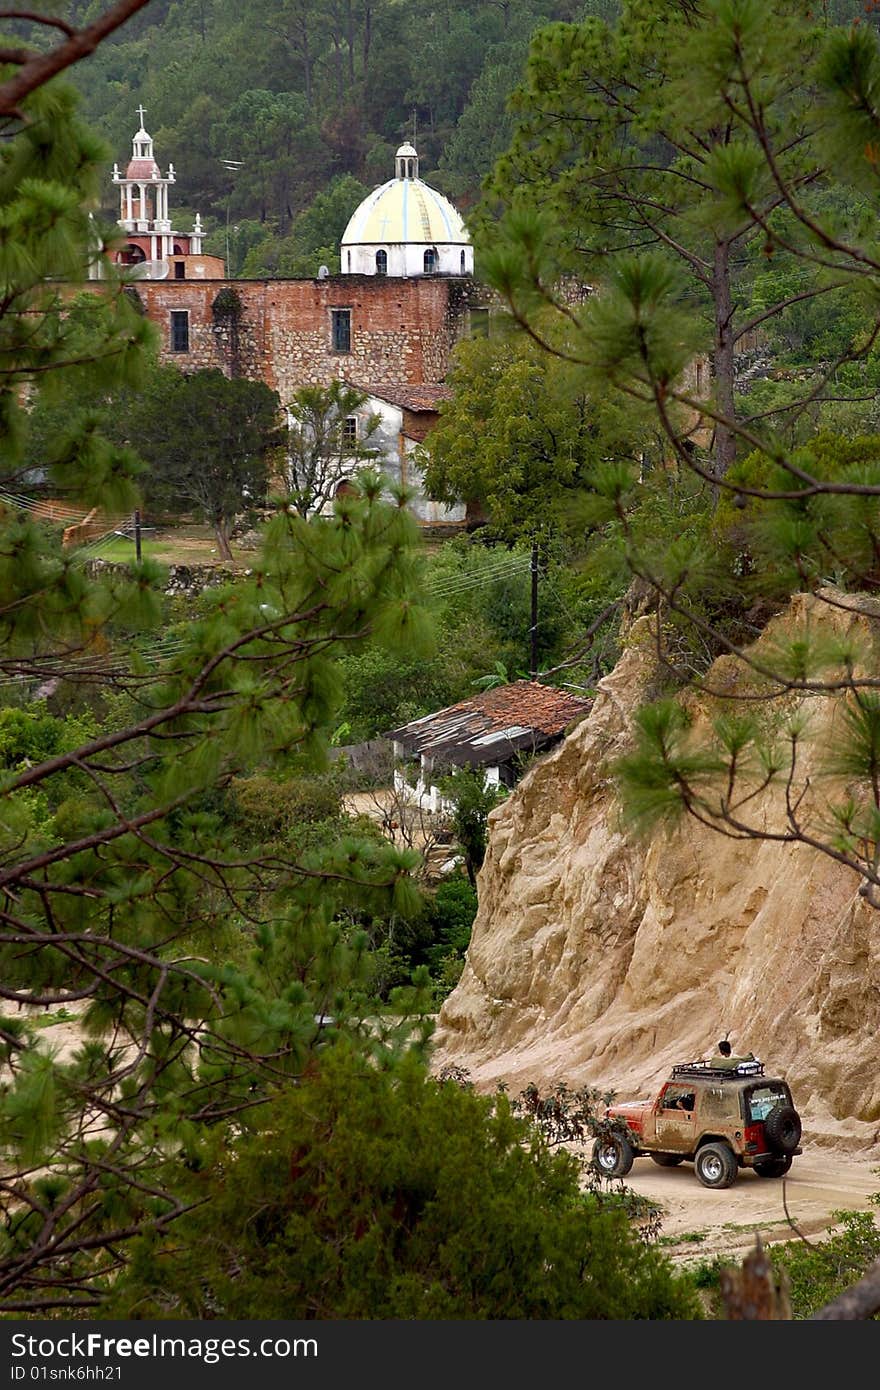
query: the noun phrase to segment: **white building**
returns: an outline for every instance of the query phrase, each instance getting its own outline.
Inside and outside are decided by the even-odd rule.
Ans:
[[[417,463],[418,449],[437,420],[440,404],[451,395],[450,389],[442,384],[429,383],[422,385],[395,385],[363,386],[368,398],[360,409],[354,427],[362,438],[370,421],[374,426],[368,442],[377,452],[376,466],[392,480],[412,489],[414,495],[408,506],[421,525],[461,527],[466,519],[465,503],[446,504],[429,499],[424,491],[423,477]]]
[[[341,269],[343,274],[385,275],[393,277],[420,276],[428,274],[472,275],[474,266],[472,245],[462,218],[449,200],[418,177],[419,159],[416,149],[408,142],[397,150],[395,177],[373,190],[360,204],[349,221],[341,240]]]

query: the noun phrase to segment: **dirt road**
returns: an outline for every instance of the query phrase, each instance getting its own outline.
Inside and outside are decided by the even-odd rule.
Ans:
[[[865,1158],[805,1145],[784,1181],[760,1178],[751,1171],[740,1171],[732,1187],[719,1191],[703,1187],[696,1178],[691,1163],[670,1169],[659,1168],[648,1158],[637,1158],[625,1185],[659,1203],[663,1210],[662,1235],[669,1241],[668,1254],[677,1263],[697,1263],[723,1253],[738,1261],[754,1246],[757,1231],[765,1244],[797,1237],[786,1219],[785,1206],[802,1235],[817,1238],[832,1225],[835,1210],[869,1210],[880,1213],[870,1196],[880,1193],[880,1159],[875,1155]]]

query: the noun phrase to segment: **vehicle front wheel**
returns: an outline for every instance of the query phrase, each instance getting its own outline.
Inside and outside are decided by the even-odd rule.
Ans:
[[[614,1133],[610,1133],[597,1139],[593,1147],[592,1155],[593,1163],[605,1177],[622,1177],[629,1173],[632,1167],[635,1155],[632,1146],[625,1136]]]
[[[650,1156],[654,1163],[662,1167],[673,1167],[677,1166],[683,1162],[684,1155],[668,1153],[652,1153]]]
[[[705,1186],[717,1189],[730,1187],[736,1177],[737,1167],[735,1156],[729,1146],[723,1143],[709,1143],[700,1148],[695,1158],[695,1171],[698,1178]]]
[[[785,1175],[791,1167],[792,1161],[792,1155],[785,1155],[761,1161],[754,1163],[754,1170],[759,1176],[767,1178],[779,1178]]]

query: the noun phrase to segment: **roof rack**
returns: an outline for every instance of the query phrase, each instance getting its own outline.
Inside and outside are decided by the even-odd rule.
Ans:
[[[698,1060],[677,1064],[672,1067],[672,1077],[695,1076],[705,1076],[726,1078],[764,1075],[764,1064],[756,1059],[736,1061],[733,1057],[729,1066],[714,1065],[711,1061]]]

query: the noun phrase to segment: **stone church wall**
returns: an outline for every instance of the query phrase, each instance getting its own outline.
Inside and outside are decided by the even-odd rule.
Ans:
[[[142,281],[136,289],[148,317],[160,330],[162,359],[189,371],[218,367],[228,375],[262,379],[286,401],[303,384],[327,384],[335,378],[361,383],[420,384],[444,379],[452,346],[466,329],[468,309],[474,294],[473,283],[450,277],[392,278],[350,275],[319,280],[213,281]],[[350,311],[350,351],[333,351],[332,311]],[[171,313],[188,313],[188,350],[172,350]]]

